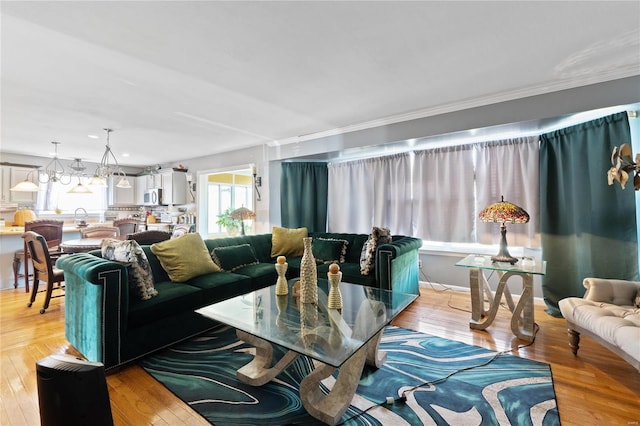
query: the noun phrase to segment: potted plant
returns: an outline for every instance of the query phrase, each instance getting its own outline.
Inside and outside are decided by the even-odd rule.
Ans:
[[[237,235],[240,225],[240,221],[232,218],[231,219],[231,212],[235,211],[233,207],[230,207],[221,213],[217,215],[217,219],[216,223],[225,229],[226,229],[228,235]]]

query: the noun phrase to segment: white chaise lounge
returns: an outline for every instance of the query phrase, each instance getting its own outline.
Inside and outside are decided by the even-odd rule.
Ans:
[[[593,278],[587,278],[582,282],[587,291],[582,298],[574,297],[565,298],[559,301],[559,307],[567,323],[569,338],[569,345],[576,356],[579,346],[580,334],[586,335],[618,355],[628,362],[640,372],[640,311],[638,297],[640,289],[640,282],[611,279]]]

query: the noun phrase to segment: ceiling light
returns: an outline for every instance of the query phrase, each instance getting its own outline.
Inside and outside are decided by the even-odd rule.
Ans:
[[[106,187],[108,178],[119,179],[116,187],[123,188],[131,188],[131,186],[124,171],[120,167],[117,160],[110,147],[109,138],[112,129],[105,128],[107,135],[107,143],[105,147],[106,148],[99,166],[97,167],[94,175],[91,179],[88,184],[94,186],[101,186]]]
[[[44,170],[39,172],[38,177],[39,182],[43,183],[52,182],[58,182],[64,185],[71,183],[71,176],[67,174],[62,164],[58,158],[57,151],[57,146],[61,143],[59,142],[53,141],[51,142],[54,146],[54,156],[52,160],[48,163]]]
[[[74,186],[68,191],[67,190],[68,193],[79,194],[88,194],[93,192],[87,187],[88,186],[83,185],[81,181],[79,175],[78,177],[78,184]]]
[[[73,171],[74,169],[75,174],[81,174],[86,168],[86,167],[82,162],[80,158],[75,158],[74,160],[69,166]]]
[[[37,192],[41,189],[30,179],[35,171],[35,169],[27,174],[25,180],[20,182],[14,186],[10,188],[10,191],[23,192]]]

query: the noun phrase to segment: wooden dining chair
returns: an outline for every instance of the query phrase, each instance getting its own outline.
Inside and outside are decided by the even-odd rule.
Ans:
[[[166,231],[158,230],[149,230],[145,231],[141,231],[136,233],[130,234],[127,237],[128,240],[135,240],[138,244],[143,245],[150,245],[159,242],[165,241],[171,238],[171,233]]]
[[[129,218],[124,218],[122,219],[117,219],[113,221],[113,226],[119,228],[120,234],[121,236],[125,236],[134,233],[138,231],[139,222],[137,219]]]
[[[63,235],[63,228],[64,222],[61,220],[56,220],[40,219],[42,220],[29,221],[24,223],[25,232],[32,231],[37,233],[43,236],[47,243],[53,263],[62,253],[60,246]],[[25,241],[23,249],[17,250],[14,254],[13,260],[14,288],[18,288],[19,273],[20,265],[24,262],[25,292],[29,293],[29,264],[30,257]]]
[[[43,315],[49,306],[52,296],[53,286],[57,283],[59,288],[61,282],[64,281],[64,270],[53,267],[47,242],[43,236],[33,231],[28,231],[22,235],[31,258],[34,270],[34,280],[30,300],[27,306],[31,307],[35,300],[38,291],[39,281],[46,281],[46,292],[44,304],[40,311]]]
[[[116,238],[120,236],[120,231],[118,227],[112,226],[90,226],[80,230],[81,238],[90,238],[94,239],[103,238]]]

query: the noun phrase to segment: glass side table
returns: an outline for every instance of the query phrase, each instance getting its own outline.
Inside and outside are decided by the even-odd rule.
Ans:
[[[512,314],[511,323],[512,332],[520,339],[529,342],[533,341],[535,334],[534,325],[533,288],[533,276],[546,274],[546,261],[538,262],[520,260],[515,265],[499,262],[492,262],[489,256],[469,255],[455,264],[457,266],[469,268],[472,309],[472,317],[469,324],[472,329],[484,330],[493,323],[503,295]],[[514,276],[519,276],[522,280],[523,290],[517,304],[515,304],[507,284],[508,279]],[[485,276],[483,271],[496,271],[500,279],[494,295]],[[485,296],[488,300],[488,307],[484,305]]]

